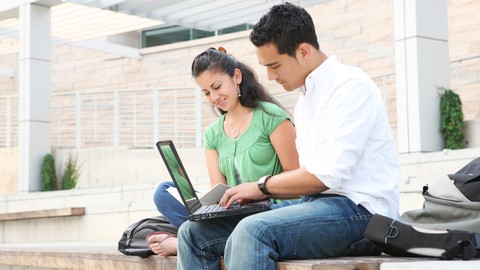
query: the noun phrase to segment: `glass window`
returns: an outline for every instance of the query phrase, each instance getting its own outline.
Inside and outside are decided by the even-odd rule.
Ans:
[[[213,31],[205,31],[197,29],[180,26],[169,26],[156,29],[148,30],[142,32],[142,48],[162,45],[185,41],[220,35],[242,31],[252,29],[254,25],[248,24],[239,25],[218,30],[217,32]]]
[[[212,32],[195,29],[191,29],[190,28],[191,32],[190,40],[199,39],[212,36],[215,36],[215,32],[213,30]]]
[[[239,25],[226,28],[218,30],[218,35],[228,34],[231,33],[238,32],[251,29],[253,28],[253,25],[249,24],[241,24],[243,25]]]

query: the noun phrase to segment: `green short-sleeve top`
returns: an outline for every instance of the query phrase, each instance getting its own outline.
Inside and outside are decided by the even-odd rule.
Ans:
[[[283,171],[280,161],[270,140],[270,136],[281,123],[286,120],[292,121],[289,114],[275,104],[267,102],[260,102],[258,106],[253,109],[250,123],[246,130],[236,139],[227,137],[224,131],[224,122],[226,113],[208,126],[205,132],[205,148],[218,151],[219,158],[219,166],[221,171],[226,177],[228,185],[233,186],[238,184],[235,168],[235,160],[237,165],[237,169],[240,176],[241,182],[254,182],[264,175],[275,175]]]

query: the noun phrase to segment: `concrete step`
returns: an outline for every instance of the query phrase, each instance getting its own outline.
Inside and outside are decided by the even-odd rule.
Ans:
[[[159,215],[153,202],[153,193],[158,183],[130,185],[111,187],[94,188],[46,192],[41,192],[8,196],[0,198],[0,212],[4,217],[8,217],[13,213],[43,213],[57,209],[71,209],[84,208],[84,214],[79,216],[60,216],[32,218],[33,214],[23,216],[30,218],[11,220],[5,219],[0,221],[0,243],[53,242],[118,241],[125,229],[131,224],[143,218]]]
[[[466,261],[456,260],[454,261],[425,261],[403,262],[389,262],[381,264],[380,270],[475,270],[480,269],[480,260],[474,260]]]
[[[152,256],[145,259],[133,256],[126,256],[117,251],[116,247],[116,243],[106,242],[102,243],[84,242],[79,242],[75,243],[50,243],[12,244],[0,246],[0,269],[12,269],[6,266],[27,267],[33,269],[51,270],[55,269],[74,270],[91,270],[145,270],[154,270],[158,269],[163,270],[172,269],[176,269],[176,257],[164,258],[157,256]]]

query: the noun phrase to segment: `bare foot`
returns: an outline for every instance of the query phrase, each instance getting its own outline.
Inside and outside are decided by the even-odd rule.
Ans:
[[[171,256],[177,254],[177,245],[178,241],[176,235],[171,234],[166,232],[155,232],[147,235],[147,241],[151,250],[156,254],[160,256]]]

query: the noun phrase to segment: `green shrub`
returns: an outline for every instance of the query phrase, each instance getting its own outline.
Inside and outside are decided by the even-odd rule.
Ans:
[[[450,89],[446,89],[442,88],[443,92],[441,95],[440,105],[441,109],[441,132],[444,138],[444,149],[460,149],[464,147],[463,115],[462,108],[462,104],[459,95]]]
[[[61,183],[61,187],[63,190],[76,188],[75,187],[79,176],[79,171],[77,167],[77,160],[70,155],[69,155],[66,163],[64,172]]]
[[[47,191],[56,190],[58,189],[57,184],[57,180],[55,168],[55,164],[54,157],[50,154],[48,154],[44,156],[42,164],[42,169],[41,173],[42,177],[42,191]]]

